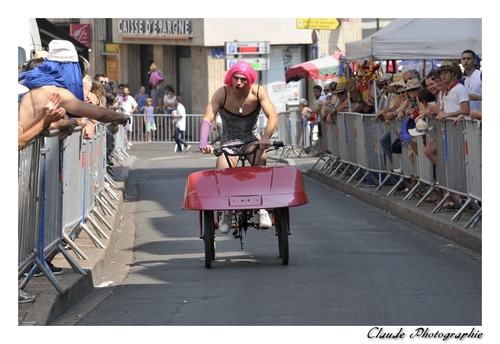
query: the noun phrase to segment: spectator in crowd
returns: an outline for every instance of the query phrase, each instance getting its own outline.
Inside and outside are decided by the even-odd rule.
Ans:
[[[476,68],[476,55],[474,51],[470,50],[465,50],[461,56],[461,63],[464,69],[466,76],[464,83],[464,85],[469,93],[470,107],[471,110],[479,110],[481,106],[482,100],[482,73],[480,69]]]
[[[336,123],[336,116],[338,112],[348,111],[349,107],[349,100],[348,98],[346,89],[344,84],[337,84],[336,88],[334,92],[338,99],[337,105],[333,108],[333,110],[328,113],[326,117],[326,122],[330,124],[332,124]]]
[[[167,112],[167,110],[165,106],[164,107],[163,99],[161,98],[158,99],[158,104],[155,108],[155,114],[166,114]]]
[[[394,90],[397,96],[393,103],[387,110],[383,110],[381,114],[375,117],[376,120],[382,120],[389,125],[392,120],[400,110],[402,110],[405,105],[407,100],[406,91],[406,85],[403,80],[401,75],[396,76],[397,72],[393,79],[398,79],[389,84]],[[392,153],[399,153],[393,150],[393,142],[392,142],[390,130],[386,130],[379,139],[379,142],[382,148],[387,159],[393,164]]]
[[[444,104],[442,99],[444,95],[447,90],[446,84],[441,81],[439,70],[434,73],[434,78],[435,86],[439,93],[436,103],[434,105],[430,104],[428,105],[429,115],[426,117],[436,116],[443,108],[443,104]],[[434,166],[437,166],[438,159],[437,158],[437,152],[436,143],[435,139],[431,139],[424,149],[424,153],[428,159],[432,162]]]
[[[152,142],[152,132],[156,131],[156,128],[154,114],[154,108],[152,104],[152,98],[148,97],[146,100],[146,103],[143,109],[144,118],[144,122],[146,125],[147,142]]]
[[[52,123],[60,121],[65,115],[65,109],[59,105],[61,105],[61,98],[58,93],[54,93],[49,95],[49,96],[42,106],[36,117],[23,125],[18,124],[18,151],[24,149],[30,142],[41,134],[47,135],[47,133]],[[19,288],[18,299],[18,303],[26,303],[35,301],[35,296],[27,293],[20,289]],[[54,275],[63,274],[62,268],[56,267],[51,263],[53,256],[51,257],[47,257],[46,263]],[[24,94],[30,91],[28,87],[18,84],[18,95]],[[43,273],[38,267],[32,275],[36,277],[43,276]],[[19,108],[18,113],[18,117],[23,118],[28,116],[23,116],[22,111],[25,111],[24,108]]]
[[[61,97],[61,105],[72,119],[69,120],[72,125],[63,127],[51,126],[51,129],[58,129],[70,136],[74,129],[73,119],[79,118],[79,124],[85,126],[87,117],[104,123],[111,122],[122,124],[127,123],[128,117],[102,107],[96,107],[84,101],[83,78],[84,65],[80,62],[73,45],[67,41],[53,40],[49,45],[49,55],[45,61],[34,69],[20,74],[17,79],[31,90],[18,98],[20,112],[19,124],[22,125],[35,118],[36,114],[40,112],[46,100],[54,93],[59,93]]]
[[[138,105],[134,98],[130,96],[129,88],[124,86],[122,95],[119,99],[120,105],[124,109],[124,113],[129,117],[129,121],[125,127],[126,135],[125,133],[126,143],[126,148],[130,149],[132,146],[131,138],[132,139],[133,124],[134,120],[133,115],[137,110]]]
[[[35,118],[22,126],[18,124],[18,150],[22,150],[35,138],[41,134],[48,135],[49,128],[53,122],[56,122],[65,117],[65,112],[64,108],[60,107],[61,99],[60,95],[57,93],[53,93],[50,97],[43,105],[40,111]],[[28,91],[27,87],[18,84],[18,95]]]
[[[403,79],[406,84],[410,79],[417,79],[420,84],[422,80],[420,73],[416,69],[412,69],[412,70],[405,71],[403,74]]]
[[[158,116],[157,119],[157,132],[166,139],[168,138],[169,122],[171,122],[171,118],[163,116]],[[167,110],[163,102],[163,98],[162,96],[157,99],[157,104],[158,104],[155,108],[155,114],[161,115],[165,115],[167,112]]]
[[[152,98],[153,102],[153,104],[152,104],[155,109],[159,106],[159,100],[161,99],[163,105],[163,93],[161,89],[160,90],[159,85],[151,85],[150,97]]]
[[[123,96],[124,88],[127,87],[127,88],[129,87],[128,84],[120,83],[118,86],[118,93],[121,98]]]
[[[441,92],[437,102],[435,106],[430,106],[430,110],[432,114],[437,114],[436,119],[442,122],[448,117],[457,117],[462,114],[466,116],[470,114],[469,95],[465,87],[458,81],[461,76],[460,68],[457,63],[449,61],[443,61],[441,65],[436,72],[436,76],[435,80]],[[436,167],[438,164],[437,149],[435,140],[431,140],[424,150],[426,156]],[[452,200],[448,199],[442,207],[446,209],[455,209],[455,205]]]
[[[146,93],[146,87],[142,85],[141,85],[139,89],[139,91],[134,97],[137,103],[137,109],[136,113],[140,114],[144,114],[144,108],[146,104],[146,99],[150,98],[148,93]],[[137,120],[136,126],[138,135],[138,139],[139,141],[143,141],[143,128],[147,127],[144,121],[144,117],[142,116],[137,116],[136,120]]]
[[[47,130],[46,135],[52,130],[60,130],[59,136],[58,134],[59,139],[64,139],[73,133],[76,126],[80,125],[80,122],[75,119],[64,116],[63,118],[57,121],[53,122]],[[32,70],[43,63],[48,53],[46,54],[36,54],[38,57],[32,59],[23,64],[23,71],[27,72]],[[25,124],[25,120],[30,120],[23,117],[18,118],[19,124]],[[20,96],[24,93],[19,93]],[[33,118],[30,119],[33,120]]]
[[[469,94],[464,86],[458,81],[461,75],[460,67],[456,64],[451,63],[447,61],[444,61],[439,68],[438,71],[441,81],[446,87],[446,92],[442,95],[443,108],[437,115],[437,119],[443,122],[446,117],[456,117],[459,115],[469,115],[470,111],[470,107]]]
[[[384,73],[377,82],[377,86],[381,89],[381,93],[380,100],[377,105],[379,110],[376,115],[381,116],[384,112],[381,111],[389,108],[390,103],[394,101],[397,96],[394,87],[389,85],[393,82],[392,81],[393,73]]]
[[[184,105],[182,104],[182,100],[180,96],[177,96],[175,100],[175,109],[172,113],[172,118],[176,120],[175,122],[175,126],[174,139],[176,143],[174,152],[182,152],[182,151],[186,152],[190,150],[191,146],[184,140],[183,136],[185,131],[186,123],[186,111]],[[183,150],[182,145],[186,148]]]
[[[421,89],[421,83],[418,79],[414,78],[407,81],[405,91],[406,89],[407,101],[406,106],[398,111],[397,115],[399,120],[403,120],[405,118],[409,116],[414,116],[420,109],[417,97],[418,93]]]
[[[99,73],[94,75],[94,79],[103,85],[107,84],[109,83],[109,79],[107,78],[105,74],[101,73]]]
[[[333,106],[336,106],[338,99],[336,96],[335,92],[334,92],[336,88],[337,84],[337,82],[333,81],[329,84],[330,93],[332,97],[331,102]]]
[[[137,111],[142,114],[144,109],[144,106],[146,106],[146,100],[151,97],[146,93],[146,87],[142,85],[141,84],[139,92],[134,96],[135,101],[136,99],[137,107]]]
[[[428,99],[425,104],[420,100],[424,98],[424,92],[421,97],[420,95],[418,98],[424,108],[419,111],[419,115],[414,119],[416,124],[420,119],[431,118],[432,116],[431,111],[431,107],[435,107],[439,98],[440,90],[436,81],[435,71],[428,74],[425,78],[424,83],[426,88],[433,96],[432,102],[429,95],[425,96]],[[423,91],[421,90],[419,94]]]
[[[207,143],[210,131],[210,126],[217,113],[221,116],[224,129],[221,136],[221,146],[227,150],[234,152],[251,152],[257,144],[259,148],[255,158],[255,165],[266,165],[267,158],[265,151],[271,144],[270,140],[277,127],[278,117],[274,106],[264,86],[254,84],[257,79],[257,73],[249,63],[241,61],[234,64],[228,71],[224,79],[224,86],[216,90],[207,106],[202,120],[200,124],[200,140],[199,149],[205,154],[213,154],[213,147]],[[232,211],[225,211],[219,223],[219,231],[224,234],[230,233],[231,225]],[[259,227],[268,229],[271,225],[269,215],[265,209],[260,209],[259,214]],[[257,123],[261,108],[267,118],[266,128],[261,137],[258,131]],[[225,156],[218,156],[216,164],[216,168],[225,168],[229,167]],[[234,166],[237,162],[237,157],[228,157]]]
[[[322,87],[319,85],[313,85],[313,93],[315,98],[314,105],[315,109],[312,111],[317,114],[316,116],[316,123],[312,122],[311,133],[314,126],[317,126],[317,133],[319,145],[319,151],[315,156],[321,156],[324,152],[324,147],[322,131],[321,116],[321,111],[323,106],[326,101],[326,96],[322,94]]]
[[[302,130],[302,145],[304,148],[309,146],[310,142],[309,136],[310,134],[308,119],[312,113],[312,111],[308,106],[308,101],[304,98],[302,98],[299,102],[299,108],[300,110],[303,123]]]
[[[169,115],[171,115],[173,111],[175,108],[175,101],[176,97],[175,92],[172,86],[168,84],[165,88],[165,93],[163,99],[164,106],[166,107],[168,116]],[[175,128],[173,119],[170,116],[167,121],[169,136],[172,137],[174,136],[174,132]]]
[[[424,116],[422,116],[422,113],[428,110],[429,107],[435,104],[436,98],[427,88],[421,88],[418,92],[417,97],[418,103],[423,105],[423,109],[413,113],[414,120],[416,124],[421,120],[423,120]],[[418,156],[418,144],[415,138],[410,141],[410,146],[411,150],[409,152],[409,158],[412,164],[414,164],[414,154]],[[412,136],[416,136],[412,134],[416,129],[410,129],[409,132]],[[426,135],[423,138],[424,146],[426,143]],[[422,135],[417,135],[418,136]]]
[[[168,84],[165,88],[165,93],[163,99],[164,105],[166,106],[167,110],[167,114],[172,114],[172,112],[175,108],[175,101],[176,97],[175,92],[172,86]]]
[[[94,79],[92,82],[92,86],[90,90],[90,94],[95,95],[95,102],[94,100],[92,104],[105,107],[106,105],[106,90],[103,84],[98,81]]]
[[[110,168],[115,165],[112,161],[112,154],[115,148],[115,141],[116,143],[115,135],[119,130],[119,126],[113,123],[106,123],[106,161],[108,168]],[[118,95],[110,91],[106,93],[106,107],[115,111],[121,112],[122,108],[119,105],[119,99]]]

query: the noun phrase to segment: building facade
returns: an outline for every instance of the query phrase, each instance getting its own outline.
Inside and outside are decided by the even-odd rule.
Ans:
[[[86,43],[89,48],[89,60],[91,67],[90,74],[103,73],[118,83],[128,83],[132,95],[136,93],[142,84],[150,93],[149,76],[149,67],[154,62],[165,79],[160,85],[162,89],[167,85],[173,86],[175,93],[181,96],[188,113],[202,114],[213,93],[222,85],[225,74],[230,65],[239,60],[245,60],[253,64],[258,72],[259,78],[258,82],[266,88],[278,112],[286,109],[287,105],[297,103],[300,98],[312,99],[312,86],[318,82],[306,80],[285,84],[285,72],[292,65],[345,50],[345,43],[362,39],[362,19],[343,20],[335,30],[317,30],[297,28],[297,18],[258,19],[176,18],[163,19],[159,18],[93,18],[77,20],[82,33],[87,32]],[[60,26],[64,24],[64,19],[49,19]],[[313,51],[313,38],[316,43]]]

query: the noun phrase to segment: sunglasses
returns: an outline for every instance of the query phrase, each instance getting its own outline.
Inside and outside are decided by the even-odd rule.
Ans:
[[[337,95],[342,95],[346,93],[345,91],[340,91],[342,92],[338,92]]]
[[[107,84],[107,82],[103,80],[99,82],[102,84]]]
[[[407,91],[410,92],[414,92],[415,90],[415,92],[419,90],[416,88],[415,89],[411,89]]]
[[[401,91],[397,92],[397,95],[405,94],[407,92],[405,91]]]

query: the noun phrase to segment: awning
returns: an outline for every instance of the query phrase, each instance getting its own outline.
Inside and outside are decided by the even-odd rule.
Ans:
[[[285,75],[286,83],[293,81],[297,81],[303,78],[307,79],[316,80],[324,80],[329,78],[333,78],[336,74],[338,70],[338,66],[340,65],[340,59],[341,53],[337,53],[321,58],[309,61],[296,65],[292,66],[286,71]]]
[[[85,45],[81,43],[56,25],[52,23],[48,20],[43,18],[36,18],[42,44],[43,47],[48,47],[49,43],[54,39],[61,40],[65,40],[70,41],[74,45],[76,50],[78,54],[89,60],[89,49]]]

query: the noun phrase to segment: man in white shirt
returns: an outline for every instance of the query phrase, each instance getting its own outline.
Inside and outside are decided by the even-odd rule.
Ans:
[[[172,116],[175,120],[174,139],[176,143],[176,147],[174,151],[178,152],[182,152],[182,146],[185,146],[184,152],[186,152],[192,147],[182,138],[186,127],[186,111],[184,105],[180,102],[182,102],[181,96],[176,96],[175,103],[176,109],[172,111]]]
[[[131,136],[133,127],[133,118],[132,114],[136,112],[138,105],[136,101],[133,97],[129,96],[130,92],[128,87],[123,87],[123,95],[120,96],[119,99],[120,106],[122,106],[124,110],[125,114],[127,114],[130,118],[130,122],[125,126],[126,132],[126,147],[129,148],[132,146],[131,140]]]
[[[477,69],[475,65],[476,63],[476,54],[471,50],[465,50],[461,56],[461,63],[465,71],[467,77],[466,78],[464,84],[469,94],[470,106],[470,110],[480,110],[482,102],[482,74],[481,70]]]
[[[464,86],[458,81],[459,69],[459,65],[454,65],[448,61],[444,61],[437,71],[443,84],[446,85],[446,91],[443,95],[442,99],[443,105],[443,109],[438,113],[437,118],[439,121],[443,122],[446,117],[456,117],[460,115],[469,115],[470,111],[469,94]]]

